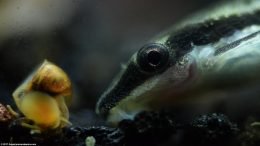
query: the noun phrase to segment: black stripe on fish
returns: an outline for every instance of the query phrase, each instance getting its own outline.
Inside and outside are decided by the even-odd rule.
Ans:
[[[253,13],[247,13],[239,15],[232,15],[228,17],[219,17],[221,18],[215,20],[211,19],[212,20],[208,20],[204,21],[206,22],[189,25],[180,30],[173,32],[166,42],[166,45],[170,48],[175,50],[176,56],[177,58],[182,56],[188,52],[190,52],[192,48],[192,44],[197,46],[201,45],[205,45],[219,41],[221,38],[231,36],[235,31],[240,30],[248,26],[256,24],[260,24],[260,10],[257,10]]]

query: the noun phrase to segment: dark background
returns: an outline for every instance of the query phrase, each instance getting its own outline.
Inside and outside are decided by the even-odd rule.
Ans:
[[[47,59],[62,67],[68,74],[73,82],[75,98],[72,107],[72,111],[76,113],[82,110],[90,110],[94,109],[97,99],[109,84],[120,68],[120,64],[127,61],[130,56],[151,38],[186,16],[211,4],[216,1],[202,0],[117,0],[57,0],[54,2],[51,0],[35,0],[20,1],[16,0],[11,2],[7,0],[0,0],[0,98],[2,103],[14,105],[11,95],[17,86],[29,75],[31,71],[45,59]]]

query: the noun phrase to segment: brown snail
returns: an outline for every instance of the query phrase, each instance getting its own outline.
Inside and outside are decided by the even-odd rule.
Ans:
[[[70,124],[69,119],[69,112],[67,107],[70,103],[72,98],[72,93],[71,82],[67,74],[59,67],[49,61],[45,60],[17,89],[13,92],[13,97],[18,108],[24,115],[25,119],[22,125],[26,127],[31,128],[32,132],[37,132],[39,133],[46,130],[51,129],[62,128]],[[33,121],[33,124],[29,124],[27,121],[29,120]]]

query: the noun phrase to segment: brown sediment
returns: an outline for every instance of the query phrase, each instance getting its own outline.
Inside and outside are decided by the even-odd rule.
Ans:
[[[0,103],[0,123],[6,123],[10,121],[14,118],[12,115],[4,105]]]

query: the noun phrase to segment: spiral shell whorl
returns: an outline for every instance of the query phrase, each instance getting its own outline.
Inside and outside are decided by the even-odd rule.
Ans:
[[[68,76],[67,75],[62,69],[55,65],[47,61],[44,61],[44,62],[36,72],[32,79],[32,88],[35,90],[43,91],[49,93],[49,94],[60,95],[58,94],[66,95],[71,94],[71,83]]]

